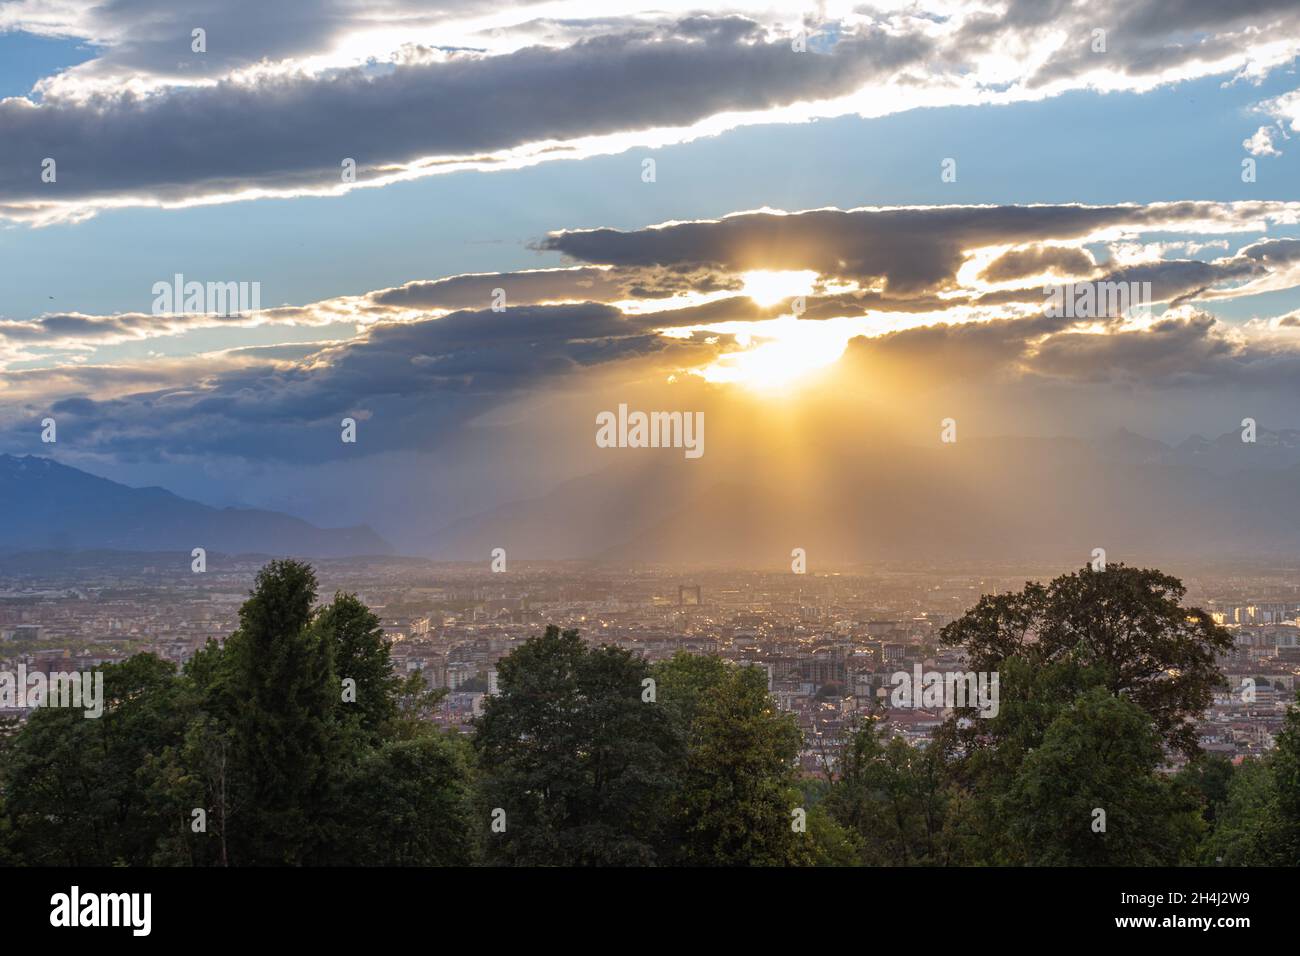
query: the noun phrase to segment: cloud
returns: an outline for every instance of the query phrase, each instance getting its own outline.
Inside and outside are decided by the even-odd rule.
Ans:
[[[1274,118],[1278,130],[1285,139],[1288,126],[1292,132],[1300,131],[1300,89],[1262,102],[1257,106],[1257,110]]]
[[[322,74],[277,74],[143,93],[128,89],[81,99],[48,94],[40,104],[17,98],[0,101],[0,138],[8,144],[0,161],[0,212],[22,219],[82,214],[100,204],[176,204],[253,196],[343,192],[342,161],[355,160],[358,184],[377,183],[466,165],[489,168],[507,161],[512,150],[642,129],[684,127],[725,111],[755,111],[849,93],[871,78],[924,56],[926,42],[873,29],[841,40],[828,55],[797,55],[784,40],[768,42],[733,29],[702,30],[697,25],[685,36],[632,33],[600,36],[563,48],[531,47],[493,57],[457,52],[434,61],[400,64],[383,73],[357,67]],[[48,184],[32,174],[48,156],[57,162],[57,181]]]
[[[1245,346],[1231,340],[1213,316],[1201,314],[1183,318],[1164,319],[1141,331],[1120,331],[1103,335],[1063,332],[1048,337],[1038,344],[1026,366],[1037,374],[1095,383],[1138,382],[1148,386],[1155,384],[1192,384],[1220,374],[1234,364],[1253,361]]]
[[[1271,223],[1293,223],[1300,214],[1300,204],[1179,202],[1113,206],[1037,205],[902,207],[811,211],[787,214],[773,211],[742,213],[715,220],[675,223],[632,231],[597,229],[556,232],[539,245],[582,262],[627,267],[678,267],[689,264],[736,272],[759,269],[813,270],[823,277],[866,283],[883,281],[883,291],[912,294],[956,288],[958,273],[971,249],[1066,240],[1080,241],[1165,230],[1215,234],[1261,230]]]
[[[60,415],[60,427],[84,451],[140,458],[209,454],[280,460],[318,461],[334,455],[340,417],[363,413],[371,418],[370,451],[432,446],[475,416],[514,396],[589,368],[665,352],[694,353],[693,363],[716,348],[657,337],[640,317],[626,316],[610,306],[589,303],[580,305],[516,306],[504,312],[458,312],[433,320],[376,324],[355,340],[314,349],[304,357],[257,348],[175,362],[175,380],[165,388],[93,399],[95,381],[136,374],[156,380],[165,374],[151,363],[149,372],[65,369],[10,373],[0,399],[16,403],[11,440],[45,413]]]
[[[1149,233],[1246,236],[1300,220],[1300,204],[1180,202],[1113,206],[957,206],[826,209],[789,213],[769,210],[628,231],[600,229],[552,233],[537,245],[583,263],[572,267],[462,275],[411,281],[395,287],[233,316],[124,314],[100,316],[54,313],[23,321],[0,321],[0,367],[14,368],[70,359],[94,360],[105,347],[187,335],[201,329],[296,327],[323,341],[385,325],[446,319],[438,334],[472,344],[484,328],[508,341],[512,330],[535,331],[516,309],[565,304],[602,306],[611,311],[593,313],[590,336],[654,335],[657,330],[710,329],[730,333],[729,323],[756,323],[793,313],[795,292],[774,302],[757,302],[744,294],[749,271],[811,271],[815,276],[799,317],[811,321],[898,316],[900,324],[981,320],[1040,312],[1045,302],[1044,282],[1024,280],[1051,274],[1050,284],[1082,277],[1096,282],[1150,283],[1150,303],[1210,302],[1300,286],[1300,239],[1280,237],[1245,243],[1234,253],[1211,259],[1162,257],[1180,251],[1222,249],[1228,240],[1137,243],[1133,239]],[[1091,248],[1110,250],[1099,260]]]
[[[1275,131],[1273,127],[1261,126],[1252,136],[1243,141],[1243,148],[1254,156],[1281,156],[1281,151],[1276,148],[1273,139]]]
[[[488,12],[496,5],[483,0],[442,0],[437,4],[408,0],[241,0],[115,0],[96,4],[61,0],[10,0],[0,10],[0,28],[90,41],[99,47],[97,57],[47,80],[40,89],[65,93],[110,89],[129,82],[142,89],[209,80],[261,64],[315,62],[335,66],[391,52],[392,36],[419,37],[445,35],[457,22]],[[191,51],[193,29],[205,29],[210,41],[201,56]],[[514,3],[522,13],[528,3]]]
[[[855,113],[874,116],[921,106],[1006,102],[1050,96],[1072,89],[1141,90],[1196,77],[1225,74],[1258,78],[1300,54],[1300,14],[1292,3],[1050,2],[1016,0],[998,8],[856,8],[830,20],[809,16],[805,5],[779,2],[759,10],[721,9],[713,16],[675,16],[630,0],[612,0],[598,17],[578,2],[500,5],[464,0],[432,5],[406,0],[292,0],[271,4],[253,0],[117,0],[98,5],[22,2],[0,8],[0,27],[90,39],[101,55],[39,83],[32,97],[0,100],[0,216],[35,222],[82,218],[106,207],[220,202],[269,196],[325,195],[458,169],[491,169],[677,141],[753,122],[794,122]],[[208,31],[207,52],[191,53],[189,35],[196,26]],[[58,162],[58,179],[47,184],[36,174],[47,156]],[[357,162],[357,182],[343,182],[342,162]],[[1290,109],[1294,95],[1273,101],[1280,116]],[[1095,29],[1105,29],[1104,51],[1096,50]],[[811,32],[805,53],[792,40]]]
[[[1068,276],[1082,276],[1091,274],[1096,269],[1096,263],[1088,252],[1082,248],[1043,245],[1026,248],[1009,250],[983,270],[979,277],[992,282],[1000,282],[1051,272]]]
[[[501,290],[507,303],[530,304],[591,301],[610,302],[625,300],[663,300],[690,294],[709,295],[740,290],[742,283],[737,278],[702,269],[578,267],[500,273],[470,274],[408,283],[396,288],[370,293],[365,302],[376,307],[398,309],[473,309],[491,303],[497,289]]]
[[[1101,392],[1118,386],[1134,387],[1152,395],[1176,389],[1270,388],[1300,393],[1300,334],[1274,339],[1248,336],[1209,313],[1184,309],[1140,329],[1124,328],[1113,322],[1106,330],[1086,329],[1089,321],[1038,317],[956,325],[939,324],[853,341],[843,360],[842,377],[910,390],[937,389],[959,383],[962,388],[995,390],[1000,387],[1064,385],[1087,386]]]
[[[1154,392],[1197,384],[1221,388],[1291,388],[1299,381],[1300,339],[1291,315],[1232,327],[1205,310],[1204,302],[1300,285],[1300,239],[1278,236],[1246,241],[1263,230],[1297,223],[1297,204],[1178,202],[1145,205],[961,206],[763,211],[628,231],[598,229],[550,234],[540,245],[580,261],[570,268],[443,277],[240,317],[52,314],[27,322],[0,322],[0,361],[11,364],[0,384],[0,447],[29,448],[34,423],[49,413],[59,417],[60,437],[83,454],[119,461],[227,460],[310,464],[335,460],[340,419],[365,420],[366,443],[355,456],[440,452],[500,409],[561,393],[611,389],[607,406],[633,387],[653,393],[674,379],[726,395],[716,369],[767,345],[778,364],[811,335],[829,363],[849,344],[829,378],[867,386],[881,402],[944,387],[1011,389],[1140,387]],[[1086,273],[1093,282],[1150,282],[1154,301],[1171,303],[1162,316],[1046,316],[1043,287],[1023,280],[1046,270]],[[314,326],[327,341],[283,342],[195,355],[104,364],[96,351],[107,345],[181,335],[228,324]],[[789,299],[764,305],[743,294],[748,270],[813,270],[815,289],[797,320]],[[1143,245],[1132,238],[1146,234],[1230,235],[1242,242],[1236,252],[1205,261],[1162,254],[1218,244],[1187,239]],[[87,359],[54,368],[21,367],[61,349]],[[490,307],[495,289],[506,292],[503,312]],[[350,323],[356,333],[335,342]]]

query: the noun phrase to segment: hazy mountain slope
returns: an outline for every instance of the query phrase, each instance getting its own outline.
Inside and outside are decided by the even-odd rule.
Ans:
[[[131,488],[43,458],[0,455],[0,548],[9,550],[48,549],[190,550],[196,547],[229,553],[257,552],[318,557],[391,553],[391,546],[367,526],[326,530],[282,513],[248,509],[217,509],[179,497],[161,488]]]

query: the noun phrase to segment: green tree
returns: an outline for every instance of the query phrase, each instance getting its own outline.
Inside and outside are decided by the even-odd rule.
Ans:
[[[830,814],[824,804],[819,803],[809,807],[807,813],[807,831],[813,865],[821,866],[849,867],[861,865],[863,851],[859,837],[851,830],[840,825]]]
[[[1002,810],[1007,831],[1019,861],[1029,865],[1113,865],[1136,866],[1175,865],[1190,861],[1204,827],[1196,796],[1180,783],[1162,778],[1154,772],[1163,760],[1161,739],[1144,709],[1099,687],[1085,693],[1049,727],[1041,747],[1026,756],[1007,794]]]
[[[941,747],[914,748],[899,736],[886,740],[879,725],[873,720],[853,730],[838,755],[835,777],[826,801],[827,810],[840,823],[856,833],[865,865],[926,865],[948,862],[943,835],[949,799],[948,770]]]
[[[353,721],[371,741],[378,740],[387,724],[396,717],[396,700],[400,679],[394,674],[389,645],[383,634],[379,618],[354,595],[338,592],[331,604],[321,609],[313,624],[319,639],[330,643],[334,669],[340,682],[339,705],[341,716]],[[341,683],[345,679],[355,680],[355,702],[344,702]]]
[[[192,657],[179,676],[171,664],[146,654],[103,668],[105,697],[103,717],[87,720],[79,710],[42,708],[20,725],[0,728],[0,860],[15,863],[86,865],[223,865],[323,863],[466,863],[474,858],[475,819],[470,810],[473,781],[465,742],[438,734],[426,720],[441,692],[429,691],[420,675],[396,680],[376,617],[353,595],[339,594],[331,604],[315,612],[316,579],[309,565],[277,560],[262,569],[240,613],[240,628],[223,644],[212,640]],[[358,683],[356,704],[344,703],[335,663],[339,659]]]
[[[1219,809],[1215,828],[1204,843],[1200,862],[1205,865],[1242,866],[1266,866],[1281,861],[1284,855],[1283,842],[1279,839],[1277,782],[1270,762],[1257,759],[1246,759],[1237,767],[1230,780],[1226,797]]]
[[[1300,691],[1296,700],[1288,709],[1282,728],[1275,741],[1275,748],[1269,758],[1277,794],[1275,831],[1272,849],[1273,860],[1277,865],[1292,866],[1300,865]]]
[[[411,739],[390,741],[369,753],[355,768],[342,786],[339,843],[330,854],[330,863],[352,865],[429,866],[469,865],[476,857],[473,787],[471,771],[472,751],[463,739],[437,732]]]
[[[658,858],[661,806],[670,787],[668,754],[671,748],[671,727],[665,709],[642,699],[649,665],[625,651],[613,647],[588,648],[575,632],[549,626],[544,635],[527,641],[498,663],[499,694],[488,697],[473,736],[483,773],[484,814],[504,810],[506,830],[486,835],[487,856],[494,862],[528,865],[621,865],[654,863]]]
[[[438,707],[448,693],[447,688],[433,688],[419,669],[398,681],[394,691],[394,717],[388,728],[388,735],[395,739],[408,739],[428,733],[434,732],[432,721]]]
[[[704,703],[724,682],[732,665],[716,655],[702,655],[678,651],[671,659],[657,662],[652,666],[651,674],[655,684],[657,702],[667,715],[671,725],[670,758],[676,774],[683,769],[687,758],[692,728],[702,711]]]
[[[174,666],[152,655],[143,654],[100,668],[103,678],[103,714],[89,719],[81,709],[39,707],[8,743],[3,777],[6,824],[14,854],[30,864],[79,866],[144,865],[151,862],[162,826],[149,797],[149,781],[141,771],[150,754],[177,744],[185,727],[175,703],[177,684]]]
[[[689,728],[686,759],[673,801],[674,833],[678,835],[676,861],[690,865],[806,865],[815,862],[814,841],[794,829],[794,812],[802,801],[795,765],[802,737],[792,714],[778,714],[767,688],[765,671],[752,667],[727,667],[720,681],[699,696],[698,711]]]
[[[1220,754],[1204,754],[1186,765],[1178,774],[1178,778],[1200,795],[1203,809],[1202,813],[1208,827],[1214,829],[1220,810],[1227,799],[1235,767],[1228,758]]]
[[[942,630],[941,641],[948,646],[964,646],[973,669],[996,672],[1008,658],[1019,657],[1035,668],[1066,661],[1099,676],[1111,696],[1127,698],[1148,712],[1167,745],[1193,756],[1198,750],[1193,720],[1209,706],[1214,688],[1224,683],[1216,656],[1232,647],[1231,636],[1202,610],[1180,605],[1186,590],[1179,580],[1158,571],[1113,564],[1100,571],[1087,569],[1058,577],[1046,586],[1030,582],[1022,592],[983,596],[974,608]]]
[[[191,716],[181,743],[148,757],[143,772],[152,781],[150,794],[158,818],[164,821],[153,861],[154,865],[230,865],[228,840],[232,823],[238,823],[241,788],[235,786],[231,763],[234,740],[230,727],[202,712]]]
[[[299,561],[285,560],[268,563],[258,574],[253,591],[240,610],[240,627],[223,646],[227,677],[213,685],[221,690],[220,704],[233,705],[231,773],[241,791],[243,810],[230,829],[228,843],[231,862],[244,865],[301,864],[314,861],[322,839],[321,826],[331,801],[331,789],[343,758],[338,718],[339,687],[332,665],[332,643],[311,623],[317,584],[313,569]]]

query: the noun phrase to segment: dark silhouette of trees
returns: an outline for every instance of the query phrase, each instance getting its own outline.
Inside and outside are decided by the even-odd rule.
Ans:
[[[48,865],[560,865],[1140,865],[1163,864],[1296,865],[1300,860],[1300,707],[1291,708],[1274,752],[1236,767],[1221,759],[1196,755],[1177,776],[1161,772],[1172,754],[1197,754],[1192,724],[1221,678],[1215,662],[1229,637],[1200,611],[1181,607],[1182,583],[1157,571],[1124,568],[1077,572],[1014,594],[987,595],[942,633],[943,643],[965,647],[972,668],[999,672],[998,713],[960,710],[923,749],[886,736],[874,719],[856,728],[832,762],[830,780],[801,779],[796,765],[802,739],[793,717],[776,710],[763,670],[685,653],[652,665],[625,650],[590,646],[575,632],[549,627],[498,662],[499,685],[469,737],[442,732],[429,720],[444,691],[429,687],[420,674],[397,678],[377,617],[353,595],[341,593],[319,608],[313,569],[297,561],[274,561],[262,569],[231,637],[200,649],[181,671],[149,654],[104,667],[104,715],[89,720],[78,710],[45,708],[0,728],[0,863]]]

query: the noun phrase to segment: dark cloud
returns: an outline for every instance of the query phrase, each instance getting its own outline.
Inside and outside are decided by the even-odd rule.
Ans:
[[[1300,32],[1300,13],[1292,0],[1245,0],[1239,3],[1221,3],[1216,0],[1054,0],[1010,0],[1002,17],[986,16],[962,32],[961,37],[972,42],[982,42],[987,50],[1013,33],[1021,42],[1058,43],[1048,63],[1026,81],[1030,89],[1060,83],[1100,69],[1134,78],[1150,77],[1166,71],[1177,74],[1235,59],[1251,41],[1267,32],[1293,36]],[[1094,30],[1105,30],[1105,52],[1094,51]]]
[[[470,157],[545,140],[563,140],[633,129],[687,125],[725,110],[753,110],[846,94],[872,78],[924,57],[928,44],[920,37],[898,37],[878,29],[843,38],[828,55],[795,54],[787,41],[763,42],[726,21],[710,32],[692,20],[694,40],[676,36],[606,35],[561,48],[534,47],[492,57],[456,56],[446,62],[404,64],[380,74],[360,67],[314,76],[296,74],[175,89],[159,94],[98,94],[85,101],[48,97],[39,106],[18,98],[0,102],[0,204],[52,203],[125,193],[165,201],[250,187],[330,189],[339,185],[342,159],[355,158],[359,179],[428,157]],[[46,156],[58,162],[58,182],[45,183],[35,174]]]
[[[7,2],[13,21],[26,30],[84,37],[102,44],[98,57],[69,71],[77,78],[110,81],[125,76],[147,76],[177,81],[216,77],[266,61],[275,62],[320,54],[355,31],[401,25],[407,29],[431,28],[454,17],[492,12],[499,5],[489,0],[298,0],[110,0],[73,6],[64,16],[56,5]],[[197,55],[191,52],[191,32],[195,27],[206,29],[209,39],[206,52]],[[522,11],[540,0],[513,0],[512,5]]]
[[[554,233],[540,247],[586,263],[633,266],[703,265],[736,272],[758,269],[816,270],[821,276],[866,282],[883,279],[889,292],[911,294],[952,288],[968,250],[984,246],[1080,238],[1110,227],[1152,230],[1205,221],[1244,222],[1267,211],[1267,205],[1182,202],[1141,206],[1019,205],[837,210],[818,210],[789,214],[761,212],[731,216],[721,220],[680,223],[634,231],[598,229]]]
[[[537,147],[539,155],[570,156],[574,139],[690,125],[709,117],[840,98],[871,86],[952,92],[963,103],[976,91],[997,98],[1047,86],[1067,87],[1124,76],[1133,87],[1234,70],[1265,71],[1289,60],[1272,38],[1300,35],[1300,14],[1292,0],[1175,3],[1170,0],[1014,0],[998,10],[971,9],[937,15],[918,7],[881,14],[860,8],[839,22],[803,17],[818,39],[802,54],[791,49],[792,16],[779,13],[692,15],[675,19],[628,2],[583,19],[529,18],[531,2],[511,4],[520,19],[505,32],[540,45],[490,53],[455,24],[503,9],[484,0],[276,0],[112,0],[101,4],[47,8],[36,2],[7,4],[5,25],[57,35],[86,37],[102,45],[98,57],[40,85],[41,97],[0,101],[0,213],[27,220],[91,213],[97,201],[176,202],[197,197],[228,198],[253,188],[281,194],[341,191],[340,162],[353,157],[362,183],[404,171],[425,174],[467,163],[490,169],[510,148]],[[322,68],[313,56],[335,63],[335,48],[367,31],[388,31],[367,64]],[[47,156],[59,162],[59,181],[45,184],[33,172]],[[208,52],[190,53],[190,30],[208,30]],[[1094,29],[1107,30],[1106,53],[1091,50]],[[996,58],[996,83],[982,83],[987,58]],[[438,47],[439,32],[460,38]]]
[[[440,309],[468,309],[483,308],[491,303],[494,291],[499,288],[505,291],[507,304],[522,304],[561,299],[583,299],[599,301],[620,297],[625,287],[624,274],[615,271],[596,268],[463,275],[435,280],[413,282],[370,294],[367,298],[374,305],[382,307]]]
[[[141,338],[184,331],[187,327],[248,324],[248,318],[236,315],[194,314],[156,315],[145,313],[123,313],[106,316],[56,313],[43,315],[29,321],[0,321],[0,343],[54,347],[61,345],[79,345]]]
[[[840,375],[900,391],[934,389],[958,383],[965,388],[1084,386],[1103,390],[1119,386],[1140,388],[1153,395],[1188,388],[1207,390],[1285,389],[1289,393],[1300,391],[1300,343],[1281,343],[1243,339],[1213,315],[1199,312],[1160,319],[1144,329],[1122,329],[1112,320],[1106,332],[1087,332],[1076,328],[1096,320],[1039,317],[960,324],[938,324],[870,338],[855,338],[846,354]]]
[[[1255,388],[1271,382],[1293,391],[1300,352],[1284,333],[1233,330],[1207,314],[1173,310],[1147,328],[1132,328],[1120,319],[1062,318],[961,313],[968,306],[1043,304],[1041,287],[984,294],[957,286],[956,274],[974,247],[1015,246],[1023,256],[997,259],[990,269],[1006,276],[1068,259],[1059,243],[1097,233],[1236,231],[1290,215],[1289,205],[1186,203],[1133,206],[1012,206],[821,210],[786,215],[766,212],[624,232],[605,229],[554,234],[544,245],[588,263],[572,269],[452,277],[259,314],[253,320],[329,325],[353,319],[362,331],[346,343],[276,345],[124,366],[9,371],[0,386],[7,427],[0,444],[21,449],[35,422],[54,409],[62,436],[83,453],[126,461],[157,461],[185,456],[310,463],[336,459],[339,421],[346,416],[366,422],[363,455],[436,451],[502,405],[600,381],[662,383],[672,374],[703,367],[738,346],[728,335],[699,331],[682,339],[659,331],[790,315],[790,301],[764,305],[738,294],[656,312],[626,313],[612,303],[643,297],[664,306],[682,292],[734,292],[748,269],[811,269],[825,280],[855,280],[879,288],[844,292],[823,280],[807,298],[803,319],[926,312],[958,320],[854,340],[834,374],[871,387],[883,401],[949,386],[1032,389],[1057,385],[1104,390],[1113,386]],[[1155,301],[1171,301],[1220,284],[1270,278],[1300,259],[1300,240],[1277,238],[1257,242],[1212,262],[1167,259],[1098,271],[1094,281],[1150,281]],[[101,317],[55,314],[31,322],[0,324],[0,344],[66,347],[187,330],[192,317],[129,315]],[[505,312],[488,308],[494,287],[508,292]]]
[[[475,343],[486,328],[505,342],[529,313],[518,308],[558,303],[642,303],[625,316],[610,308],[611,327],[590,336],[651,334],[655,329],[774,318],[792,313],[793,297],[762,306],[743,294],[748,270],[812,270],[818,274],[799,314],[809,320],[862,316],[871,313],[947,313],[962,307],[1043,306],[1045,293],[1041,285],[984,292],[979,281],[962,286],[956,276],[977,247],[1013,246],[984,269],[980,280],[1006,280],[1048,269],[1090,272],[1093,283],[1150,284],[1149,304],[1174,304],[1247,294],[1275,277],[1287,278],[1300,257],[1300,239],[1265,239],[1215,260],[1153,259],[1117,267],[1097,266],[1080,249],[1058,244],[1103,232],[1112,235],[1173,230],[1196,234],[1257,229],[1295,215],[1294,205],[1262,202],[1228,204],[1183,202],[1133,206],[958,206],[747,213],[716,220],[685,222],[627,232],[603,229],[554,233],[540,247],[592,264],[568,268],[452,276],[297,306],[276,306],[246,316],[121,314],[104,316],[54,313],[25,321],[0,321],[0,365],[11,366],[50,350],[88,353],[99,347],[223,326],[292,325],[321,329],[316,338],[383,323],[417,321],[430,313],[457,311],[474,317],[495,303],[498,289],[508,310],[488,321],[451,315],[438,326],[443,337],[463,331],[466,343]],[[863,287],[847,290],[838,284],[848,279]]]
[[[1228,327],[1211,315],[1201,313],[1156,321],[1149,329],[1115,332],[1103,335],[1060,333],[1041,342],[1028,366],[1033,373],[1064,380],[1094,384],[1137,384],[1149,389],[1194,388],[1280,388],[1291,394],[1300,389],[1300,351],[1283,345],[1240,341],[1231,335]]]
[[[936,387],[952,381],[984,385],[1013,380],[1023,374],[1023,364],[1032,353],[1035,341],[1071,326],[1075,320],[1038,316],[1026,319],[1007,319],[957,324],[943,323],[908,329],[875,337],[859,337],[851,342],[842,363],[841,374],[847,378],[869,382],[888,393]]]
[[[589,267],[583,268],[463,275],[435,280],[414,282],[370,294],[366,299],[371,305],[388,308],[467,309],[481,308],[492,301],[495,290],[503,289],[507,304],[533,304],[551,301],[589,301],[606,302],[624,300],[659,299],[690,293],[708,293],[739,290],[741,283],[736,277],[696,268],[631,268],[617,269]]]
[[[682,347],[703,354],[700,344],[681,346],[654,334],[649,323],[603,304],[513,307],[504,312],[457,312],[435,320],[375,325],[360,340],[319,349],[299,361],[230,368],[159,390],[98,401],[86,393],[70,395],[50,407],[28,402],[15,418],[14,429],[24,430],[54,407],[60,416],[60,432],[84,451],[140,459],[209,454],[272,460],[321,461],[335,456],[339,420],[346,415],[367,418],[368,453],[397,449],[429,449],[464,425],[469,419],[524,391],[557,383],[582,370]],[[75,381],[78,376],[66,370],[60,374]]]
[[[1095,270],[1095,263],[1085,250],[1075,247],[1047,246],[1035,246],[1025,249],[1009,250],[988,266],[981,274],[981,278],[993,282],[1002,282],[1050,271],[1077,276],[1089,275]]]

